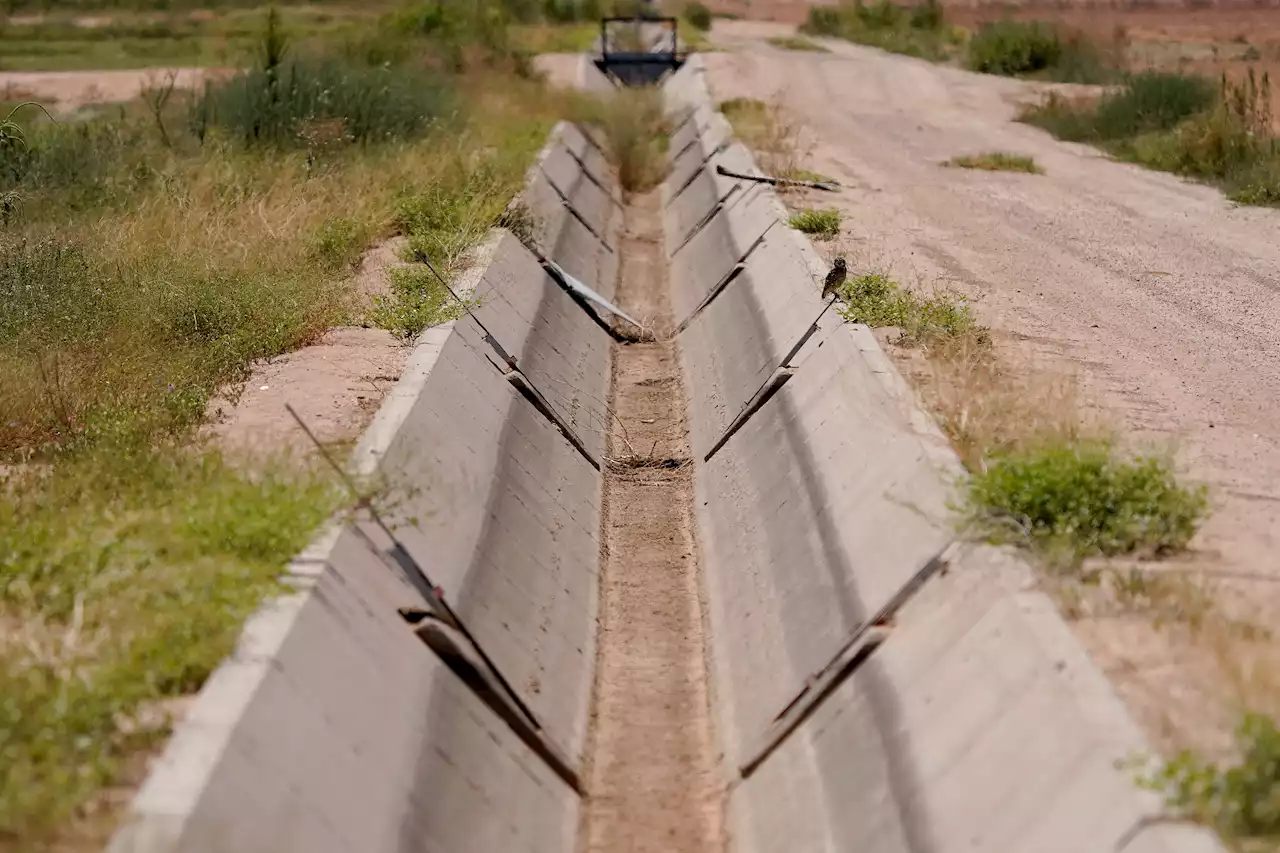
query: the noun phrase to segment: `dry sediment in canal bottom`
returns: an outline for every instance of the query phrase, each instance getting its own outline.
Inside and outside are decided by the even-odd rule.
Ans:
[[[676,343],[668,338],[672,323],[658,191],[630,199],[620,250],[619,307],[651,326],[657,341],[613,346],[609,463],[605,475],[597,672],[588,751],[582,849],[588,853],[685,853],[724,850],[723,784],[717,761],[709,704],[702,599],[694,528],[692,468],[686,434],[684,397]]]

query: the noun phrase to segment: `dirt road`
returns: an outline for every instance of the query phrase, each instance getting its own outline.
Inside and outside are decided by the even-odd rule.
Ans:
[[[1176,443],[1180,462],[1212,490],[1216,510],[1198,538],[1192,563],[1215,573],[1262,573],[1268,581],[1233,581],[1222,594],[1236,606],[1275,604],[1280,594],[1280,452],[1280,211],[1236,207],[1211,188],[1111,161],[1093,148],[1058,142],[1039,130],[1014,122],[1017,101],[1032,92],[1026,83],[953,70],[840,42],[825,42],[831,53],[785,52],[763,41],[778,25],[721,22],[714,36],[728,51],[705,55],[715,98],[782,96],[813,142],[804,165],[837,178],[848,189],[820,201],[843,209],[850,265],[889,267],[907,284],[949,284],[976,298],[977,313],[1011,352],[1047,368],[1077,371],[1089,398],[1130,437]],[[1106,666],[1156,735],[1167,740],[1203,725],[1207,697],[1223,697],[1202,678],[1170,700],[1169,690],[1204,653],[1136,638],[1131,623],[1082,627]],[[1032,155],[1047,173],[1040,176],[968,171],[939,165],[954,156],[988,150]],[[1217,717],[1229,703],[1214,702]]]
[[[29,99],[39,101],[55,112],[68,113],[90,104],[126,101],[136,98],[147,87],[165,85],[169,74],[173,74],[177,88],[194,88],[200,85],[206,76],[230,73],[224,70],[189,68],[149,69],[114,71],[68,71],[6,72],[0,73],[0,98],[7,100]]]

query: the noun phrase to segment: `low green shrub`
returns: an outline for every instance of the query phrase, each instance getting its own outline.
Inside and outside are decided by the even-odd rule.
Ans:
[[[1093,555],[1158,554],[1180,550],[1189,543],[1208,507],[1203,488],[1181,486],[1166,461],[1154,458],[1123,459],[1107,443],[1064,443],[1017,451],[987,460],[968,482],[968,503],[970,518],[977,528],[998,541],[1008,541],[1038,549],[1057,564],[1072,565]]]
[[[1208,110],[1215,102],[1217,91],[1210,81],[1197,75],[1154,71],[1147,71],[1130,76],[1120,90],[1104,96],[1097,104],[1093,122],[1096,137],[1105,140],[1114,140],[1146,133],[1171,129],[1187,118]]]
[[[1272,132],[1269,77],[1250,74],[1236,82],[1224,77],[1217,88],[1201,76],[1148,72],[1131,76],[1124,87],[1094,102],[1070,102],[1056,95],[1025,111],[1020,119],[1044,128],[1060,138],[1098,143],[1119,157],[1156,169],[1218,183],[1238,203],[1270,205],[1280,204],[1280,148]]]
[[[377,296],[371,317],[378,325],[391,331],[403,338],[412,339],[425,329],[457,318],[465,312],[465,306],[460,305],[426,265],[392,268],[390,275],[391,296]]]
[[[455,101],[453,86],[438,73],[423,69],[373,67],[332,58],[285,61],[281,65],[243,72],[222,83],[209,83],[193,108],[193,122],[196,135],[202,139],[216,129],[243,143],[282,146],[308,145],[308,133],[321,132],[341,140],[364,144],[418,136],[453,112]]]
[[[712,23],[712,13],[706,5],[698,0],[692,0],[684,5],[682,15],[685,21],[695,29],[704,32],[710,30]]]
[[[1002,20],[984,24],[970,40],[968,46],[967,64],[970,69],[984,73],[1007,76],[1037,76],[1065,82],[1090,83],[1105,82],[1111,75],[1106,68],[1100,51],[1094,43],[1077,31],[1065,32],[1046,22]]]
[[[1183,750],[1171,759],[1147,768],[1138,777],[1143,786],[1163,794],[1168,807],[1180,817],[1197,821],[1215,829],[1226,838],[1238,842],[1274,842],[1280,839],[1280,728],[1271,716],[1250,711],[1242,716],[1235,735],[1237,757],[1232,763],[1207,761],[1190,750]],[[1274,849],[1270,843],[1255,849]]]

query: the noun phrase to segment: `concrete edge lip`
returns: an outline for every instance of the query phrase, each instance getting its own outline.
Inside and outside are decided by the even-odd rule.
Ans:
[[[168,850],[180,840],[183,830],[238,723],[312,593],[343,527],[341,521],[331,518],[283,571],[282,582],[297,591],[268,599],[245,621],[233,652],[220,663],[196,695],[192,707],[175,728],[165,748],[155,760],[106,847],[107,853],[145,853],[150,850]],[[450,322],[425,330],[415,342],[406,367],[362,435],[348,465],[357,478],[373,476],[381,458],[400,429],[421,392],[455,323]],[[493,228],[475,251],[475,263],[461,276],[453,289],[462,292],[473,290],[485,273],[504,232]]]

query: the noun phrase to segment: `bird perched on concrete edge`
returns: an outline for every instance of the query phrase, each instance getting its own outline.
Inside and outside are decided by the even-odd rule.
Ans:
[[[822,294],[824,300],[837,293],[839,287],[845,282],[847,274],[847,265],[844,257],[837,257],[834,261],[832,269],[828,273],[825,279]]]

